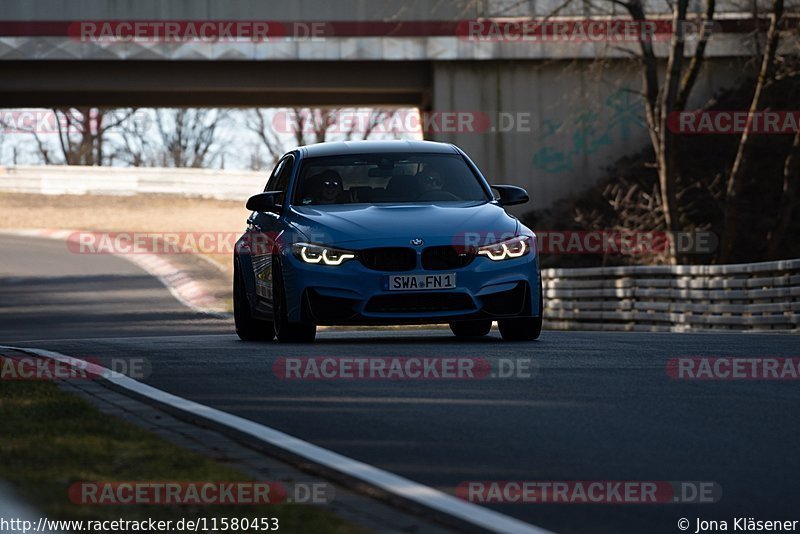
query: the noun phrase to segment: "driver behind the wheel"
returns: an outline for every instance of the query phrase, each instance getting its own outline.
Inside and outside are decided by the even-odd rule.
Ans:
[[[442,191],[443,185],[441,171],[430,165],[426,165],[422,170],[417,173],[416,177],[420,197],[432,192],[438,191]]]

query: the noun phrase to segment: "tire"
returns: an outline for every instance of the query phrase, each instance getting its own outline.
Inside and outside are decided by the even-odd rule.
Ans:
[[[316,325],[312,322],[291,323],[288,319],[288,311],[282,273],[277,257],[273,259],[273,298],[274,320],[274,332],[279,343],[312,343],[316,335]]]
[[[249,306],[241,267],[237,258],[234,264],[233,301],[235,329],[239,338],[244,341],[271,341],[274,337],[274,324],[270,321],[260,320],[253,317]]]
[[[450,323],[450,328],[454,335],[459,338],[475,338],[487,335],[491,329],[492,324],[492,320],[473,320],[467,321]]]
[[[535,317],[523,317],[506,319],[498,321],[498,327],[504,341],[531,341],[539,338],[542,330],[543,314],[543,299],[541,283],[540,281],[539,292],[539,316]]]

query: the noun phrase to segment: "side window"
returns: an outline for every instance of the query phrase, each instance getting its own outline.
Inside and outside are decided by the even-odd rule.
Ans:
[[[272,190],[277,190],[276,187],[281,171],[286,165],[288,158],[283,158],[285,159],[280,160],[272,172],[264,190],[264,192]]]
[[[275,180],[276,181],[270,180],[271,190],[282,191],[282,194],[276,198],[276,204],[281,206],[284,204],[294,164],[294,156],[289,156],[283,159],[281,168],[277,169]]]

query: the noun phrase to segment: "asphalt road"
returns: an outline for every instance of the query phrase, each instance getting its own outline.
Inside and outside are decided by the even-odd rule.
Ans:
[[[690,381],[670,379],[665,369],[668,359],[683,356],[797,356],[798,337],[780,335],[545,332],[537,343],[504,344],[496,331],[480,342],[458,342],[446,331],[321,332],[315,345],[244,344],[233,335],[228,321],[204,318],[182,308],[159,283],[120,258],[70,255],[62,245],[45,241],[0,237],[0,343],[49,349],[76,356],[146,358],[153,373],[143,381],[170,392],[248,418],[395,473],[450,492],[461,482],[475,480],[567,480],[714,481],[722,490],[722,498],[715,504],[503,504],[490,507],[557,532],[678,532],[678,518],[689,518],[693,533],[695,518],[733,521],[737,517],[780,520],[800,519],[796,504],[796,481],[800,472],[798,418],[800,384],[796,381]],[[277,358],[298,356],[478,357],[489,360],[529,358],[537,369],[531,378],[434,381],[279,380],[272,370]]]

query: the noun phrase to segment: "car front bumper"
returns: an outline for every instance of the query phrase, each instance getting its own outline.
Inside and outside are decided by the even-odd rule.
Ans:
[[[282,267],[290,322],[309,321],[322,325],[374,324],[433,324],[478,319],[497,319],[516,316],[540,316],[539,304],[540,278],[537,255],[534,244],[533,250],[521,258],[495,261],[483,256],[476,257],[465,267],[443,270],[425,270],[420,267],[409,271],[380,271],[367,268],[358,259],[348,261],[339,266],[308,264],[295,257],[287,248],[282,255]],[[456,274],[456,288],[418,291],[388,291],[386,281],[387,277],[394,274],[411,275],[445,274],[451,272]]]

